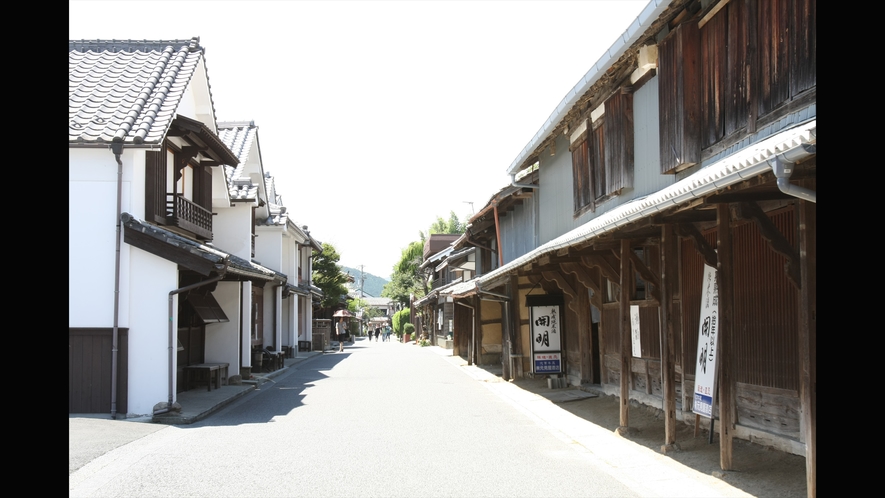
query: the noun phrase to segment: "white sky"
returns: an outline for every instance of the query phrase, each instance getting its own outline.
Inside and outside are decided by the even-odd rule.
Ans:
[[[314,238],[334,245],[341,256],[340,263],[388,279],[404,248],[440,216],[447,220],[451,210],[463,221],[480,208],[510,180],[505,171],[571,89],[645,7],[649,0],[521,1],[283,1],[70,1],[69,6],[69,39],[188,39],[198,35],[206,51],[206,63],[218,121],[253,120],[258,126],[263,168],[276,178],[278,191],[296,223],[307,224]]]

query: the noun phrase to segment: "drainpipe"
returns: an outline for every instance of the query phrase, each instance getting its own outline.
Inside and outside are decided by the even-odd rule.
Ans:
[[[539,185],[535,184],[517,183],[515,178],[516,174],[517,173],[510,173],[511,181],[510,185],[516,187],[532,188],[535,189],[539,188]]]
[[[816,144],[804,144],[797,148],[800,154],[787,155],[790,151],[784,154],[778,154],[773,161],[769,160],[768,162],[777,180],[777,185],[780,191],[787,194],[816,204],[816,192],[806,188],[789,183],[789,179],[794,169],[795,162],[791,161],[792,156],[799,155],[803,157],[809,153],[816,153]]]
[[[173,320],[174,316],[174,296],[181,293],[209,284],[219,281],[223,278],[228,266],[229,262],[226,260],[222,268],[218,269],[220,274],[210,279],[193,284],[170,291],[168,295],[168,348],[169,352],[168,359],[168,402],[166,408],[159,409],[154,411],[152,415],[158,415],[171,411],[173,405],[174,389],[173,380],[174,376],[173,365],[174,365],[173,356],[176,346],[174,342]]]
[[[112,345],[111,382],[111,417],[116,421],[116,412],[118,357],[119,318],[120,284],[121,244],[121,221],[122,209],[121,205],[122,191],[122,162],[121,157],[123,146],[122,142],[113,142],[111,147],[117,163],[117,187],[116,210],[115,216],[116,222],[114,299]]]

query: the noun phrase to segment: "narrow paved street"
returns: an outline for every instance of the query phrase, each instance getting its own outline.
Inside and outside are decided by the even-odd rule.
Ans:
[[[452,358],[439,355],[439,348],[424,348],[392,342],[358,341],[343,352],[312,357],[201,422],[187,426],[169,426],[142,436],[89,462],[69,475],[70,496],[451,496],[455,497],[496,496],[652,496],[651,489],[637,484],[573,440],[464,371]],[[683,496],[694,494],[683,486]],[[624,457],[640,462],[638,455]],[[505,382],[499,386],[517,389]],[[660,488],[660,495],[671,494]]]

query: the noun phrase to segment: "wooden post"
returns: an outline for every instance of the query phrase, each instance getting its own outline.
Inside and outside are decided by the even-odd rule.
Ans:
[[[473,295],[473,304],[474,308],[473,317],[474,322],[473,327],[476,332],[475,336],[474,353],[474,363],[478,365],[482,364],[482,354],[483,334],[481,322],[482,308],[481,310],[482,302],[478,295]]]
[[[519,288],[519,279],[517,275],[511,275],[508,295],[512,297],[509,307],[513,331],[513,354],[517,356],[513,366],[513,377],[516,379],[524,379],[524,359],[522,356],[523,347],[522,342],[522,329],[521,316],[523,303]]]
[[[807,497],[816,498],[816,204],[806,201],[799,201],[799,234],[801,281],[799,301],[799,339],[798,343],[800,368],[800,401],[804,426],[805,444]]]
[[[633,273],[630,269],[630,262],[629,253],[631,249],[629,240],[622,240],[620,250],[620,286],[619,321],[621,342],[620,393],[620,429],[626,429],[629,425],[629,401],[630,381],[632,373],[631,363],[632,357],[629,306]]]
[[[678,267],[676,259],[676,237],[672,224],[664,224],[661,229],[661,301],[660,305],[661,319],[660,335],[661,347],[663,402],[663,409],[665,416],[665,448],[673,445],[676,441],[675,396],[675,348],[673,314],[673,300],[675,284],[678,278],[677,272]]]
[[[718,358],[720,437],[720,465],[722,470],[733,470],[733,439],[735,406],[734,383],[734,375],[731,370],[734,338],[733,320],[734,284],[733,251],[729,204],[722,203],[717,205],[717,254],[717,273],[719,292]]]

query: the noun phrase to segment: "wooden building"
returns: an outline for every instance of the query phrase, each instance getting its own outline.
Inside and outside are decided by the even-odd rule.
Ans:
[[[652,0],[629,28],[575,86],[507,170],[523,200],[531,199],[532,211],[508,226],[497,197],[470,221],[475,229],[460,242],[477,247],[477,277],[454,285],[439,293],[476,310],[472,322],[463,320],[482,336],[489,330],[498,329],[504,375],[546,375],[531,354],[539,338],[532,335],[531,302],[558,303],[560,372],[552,376],[621,397],[621,426],[629,427],[630,400],[663,409],[666,445],[674,444],[676,422],[695,423],[694,390],[700,367],[698,344],[704,266],[717,270],[718,394],[713,413],[719,438],[721,468],[733,469],[733,438],[737,437],[807,457],[808,496],[815,496],[816,268],[816,0]],[[506,241],[538,240],[530,249],[508,251]],[[516,176],[536,169],[522,187]]]

